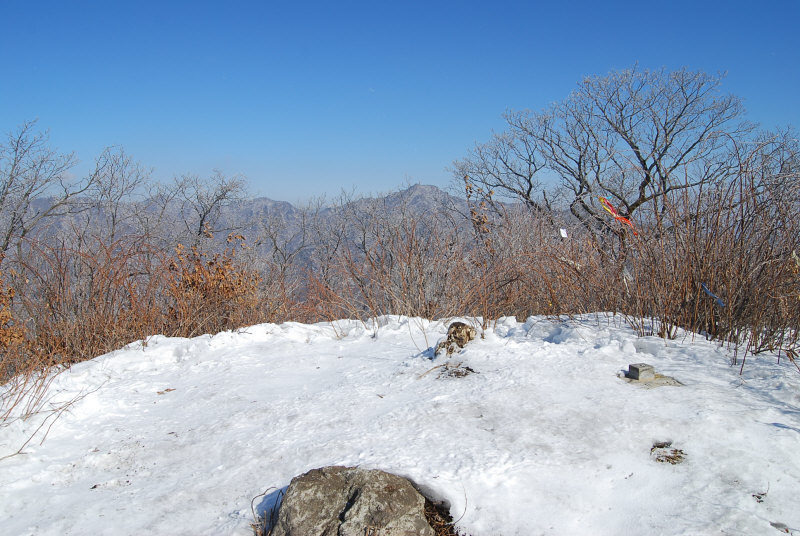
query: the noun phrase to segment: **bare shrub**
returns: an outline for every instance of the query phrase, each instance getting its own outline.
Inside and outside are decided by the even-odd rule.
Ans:
[[[793,360],[797,351],[800,310],[799,202],[798,150],[795,135],[784,132],[737,145],[735,154],[725,160],[735,163],[723,181],[702,183],[693,188],[676,188],[639,207],[636,232],[609,219],[608,224],[590,232],[554,211],[547,214],[492,202],[492,194],[466,181],[468,201],[474,195],[469,216],[474,232],[474,246],[471,250],[473,291],[465,294],[465,314],[476,311],[494,317],[500,314],[570,314],[595,311],[621,312],[641,334],[673,338],[680,327],[732,345],[743,355],[774,350]],[[568,239],[559,238],[558,227],[569,228]]]
[[[395,206],[386,205],[386,200],[362,199],[357,201],[350,199],[336,207],[335,222],[329,226],[332,234],[323,239],[323,248],[312,257],[316,270],[309,274],[309,298],[322,318],[331,319],[345,317],[365,318],[389,314],[399,314],[432,318],[458,314],[463,293],[464,271],[467,255],[465,238],[457,221],[438,211],[423,213],[416,212],[403,202]]]
[[[21,300],[21,309],[26,313],[29,337],[27,358],[57,364],[69,364],[92,358],[158,332],[159,322],[159,286],[164,258],[139,240],[120,239],[108,244],[98,240],[91,248],[75,248],[64,243],[53,244],[45,240],[33,240],[26,243],[25,254],[16,261],[24,271],[25,281],[19,283],[26,291]]]
[[[800,323],[800,281],[797,272],[800,267],[794,259],[800,240],[796,194],[797,183],[796,150],[786,159],[786,146],[773,139],[759,142],[739,157],[739,171],[735,179],[716,186],[668,198],[663,228],[644,231],[635,247],[635,275],[638,291],[631,314],[637,317],[656,317],[658,326],[656,332],[663,336],[674,336],[678,327],[686,328],[744,349],[745,356],[748,352],[795,350],[798,339],[797,327]]]

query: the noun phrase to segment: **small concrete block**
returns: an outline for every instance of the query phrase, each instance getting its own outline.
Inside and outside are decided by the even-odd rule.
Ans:
[[[641,381],[651,380],[655,379],[655,372],[653,366],[645,363],[638,363],[636,364],[630,364],[629,367],[628,377],[631,379]]]

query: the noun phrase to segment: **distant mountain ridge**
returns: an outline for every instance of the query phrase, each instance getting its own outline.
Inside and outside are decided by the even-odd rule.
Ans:
[[[278,201],[265,197],[241,200],[224,208],[219,215],[218,228],[234,228],[252,244],[256,240],[258,249],[267,248],[264,253],[268,252],[270,246],[268,237],[270,233],[290,249],[299,245],[302,240],[314,239],[303,233],[303,225],[309,223],[309,218],[314,218],[318,227],[332,227],[342,225],[342,218],[375,215],[401,214],[412,219],[441,214],[454,210],[462,214],[468,214],[466,201],[450,194],[441,188],[431,185],[417,184],[377,197],[356,197],[339,199],[328,205],[319,206],[299,207],[285,201]],[[216,236],[215,240],[222,242],[225,236]]]
[[[412,214],[427,214],[447,208],[466,208],[464,199],[459,198],[434,185],[414,184],[402,190],[392,192],[379,197],[356,197],[341,204],[339,202],[319,208],[318,216],[322,218],[333,217],[337,211],[346,207],[365,208],[380,203],[386,210],[394,210],[403,207]],[[240,201],[226,208],[221,217],[231,222],[239,222],[248,227],[260,221],[265,221],[271,218],[279,218],[288,223],[299,222],[302,213],[305,209],[284,201],[277,201],[265,196]]]
[[[356,218],[360,215],[377,214],[402,214],[412,218],[440,214],[454,210],[467,215],[466,201],[432,185],[415,184],[377,197],[342,197],[327,205],[296,206],[289,202],[271,199],[267,197],[245,198],[223,206],[210,222],[215,232],[214,241],[223,247],[229,231],[241,234],[251,246],[257,243],[269,249],[269,233],[281,241],[291,243],[309,236],[292,238],[303,233],[303,226],[313,219],[318,227],[341,224],[341,217]],[[186,243],[196,236],[197,224],[183,218],[192,217],[192,212],[176,200],[168,201],[165,207],[158,209],[158,202],[152,205],[146,200],[135,202],[120,202],[128,215],[139,212],[141,218],[130,218],[120,223],[118,230],[121,234],[137,234],[136,221],[148,219],[147,214],[157,218],[158,210],[165,210],[167,235],[160,236],[166,246],[174,240]],[[92,199],[86,198],[77,202],[87,207],[71,215],[55,216],[42,222],[41,236],[51,235],[71,228],[74,217],[86,222],[92,220],[102,226],[107,224],[109,216],[108,207],[94,204]],[[54,202],[53,198],[42,197],[34,200],[32,208],[36,213],[46,211]]]
[[[353,200],[348,203],[371,203],[377,201],[384,201],[389,208],[396,208],[404,204],[410,208],[423,211],[441,207],[448,204],[454,205],[463,204],[464,200],[450,194],[444,190],[434,185],[414,184],[404,189],[395,191],[376,197],[362,197],[354,196]],[[289,202],[276,200],[266,197],[257,197],[241,202],[241,209],[254,215],[273,212],[282,213],[291,213],[300,209]],[[322,210],[334,210],[334,205],[326,205]]]

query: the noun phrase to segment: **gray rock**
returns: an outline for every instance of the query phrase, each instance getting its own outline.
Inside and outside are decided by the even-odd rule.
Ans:
[[[272,536],[363,536],[367,534],[385,536],[434,536],[434,532],[426,520],[424,513],[425,498],[406,479],[383,471],[336,466],[312,470],[292,480],[280,507],[276,524],[272,532]]]
[[[467,343],[475,339],[477,335],[477,329],[462,322],[454,322],[448,327],[447,337],[438,344],[435,350],[435,355],[439,355],[442,351],[446,352],[448,356],[465,347]]]

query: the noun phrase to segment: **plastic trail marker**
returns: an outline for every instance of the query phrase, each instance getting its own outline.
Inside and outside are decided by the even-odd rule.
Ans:
[[[705,293],[714,299],[717,305],[721,307],[725,307],[725,303],[717,296],[713,293],[711,291],[705,283],[701,283],[701,286]]]
[[[615,207],[611,204],[609,200],[604,197],[598,197],[599,200],[604,209],[618,221],[627,225],[632,229],[633,234],[639,236],[630,220],[620,215]]]

